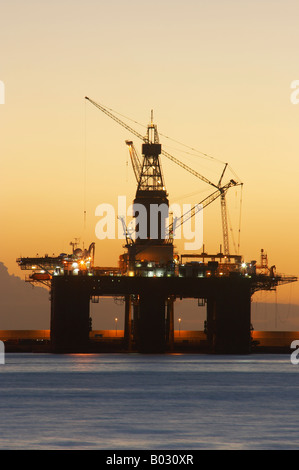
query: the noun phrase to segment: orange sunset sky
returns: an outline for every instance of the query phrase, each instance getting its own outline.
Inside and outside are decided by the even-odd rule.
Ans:
[[[97,240],[95,234],[96,222],[95,209],[101,202],[116,205],[118,195],[125,195],[130,205],[137,187],[124,140],[132,138],[139,152],[141,142],[85,100],[85,95],[134,120],[126,122],[143,134],[149,121],[152,109],[164,149],[217,184],[225,161],[230,165],[229,177],[236,175],[244,184],[242,194],[240,188],[232,189],[227,198],[229,212],[238,240],[239,217],[241,213],[240,252],[246,261],[259,258],[261,247],[267,252],[270,265],[275,265],[278,272],[297,276],[299,257],[298,241],[299,105],[291,102],[291,83],[299,78],[298,54],[299,34],[298,24],[299,4],[297,0],[163,0],[147,2],[142,0],[51,0],[2,0],[0,18],[0,79],[5,86],[5,103],[0,105],[0,212],[1,216],[0,259],[12,274],[24,278],[16,263],[18,257],[67,252],[71,250],[69,243],[78,237],[85,246],[96,241],[96,265],[115,266],[123,249],[123,240]],[[162,156],[161,160],[170,202],[196,204],[214,190]],[[216,252],[222,242],[220,204],[219,199],[204,210],[204,240],[206,252]],[[299,283],[279,287],[277,293],[262,293],[255,296],[256,301],[299,305]],[[177,242],[177,250],[183,252],[182,242]]]

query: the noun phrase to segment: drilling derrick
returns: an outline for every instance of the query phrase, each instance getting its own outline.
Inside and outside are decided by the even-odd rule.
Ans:
[[[136,260],[151,262],[156,264],[165,265],[173,259],[173,247],[172,242],[168,239],[167,226],[169,211],[169,205],[168,196],[165,187],[160,160],[161,149],[156,124],[155,126],[152,120],[147,129],[147,135],[142,146],[143,159],[138,181],[136,193],[133,205],[136,225],[135,235],[136,253]]]

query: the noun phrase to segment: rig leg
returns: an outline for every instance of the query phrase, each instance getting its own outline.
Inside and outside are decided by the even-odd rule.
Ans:
[[[165,294],[158,293],[154,293],[150,291],[147,291],[140,294],[139,307],[138,332],[138,342],[137,347],[139,352],[144,353],[164,353],[166,349],[165,330],[165,305],[166,301]]]
[[[249,354],[251,349],[250,344],[251,332],[250,328],[251,322],[251,298],[250,285],[246,282],[234,283],[225,283],[222,288],[218,290],[217,294],[208,300],[207,317],[207,337],[211,352],[218,354]]]
[[[51,349],[53,353],[84,353],[88,352],[89,340],[89,322],[90,296],[88,290],[85,289],[84,283],[79,283],[69,282],[67,276],[52,280],[51,313]]]

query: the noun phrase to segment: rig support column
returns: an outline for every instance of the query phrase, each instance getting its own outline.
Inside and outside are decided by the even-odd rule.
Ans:
[[[86,289],[84,281],[81,276],[76,279],[72,277],[66,276],[52,279],[51,312],[51,348],[53,353],[84,353],[88,352],[89,340],[89,319],[90,299],[89,290]]]
[[[211,352],[221,354],[249,354],[251,347],[251,332],[250,328],[251,322],[251,294],[250,283],[246,279],[234,280],[229,280],[218,286],[217,290],[212,297],[208,299],[207,318],[207,336]]]
[[[146,290],[140,294],[139,307],[138,336],[138,341],[137,348],[140,353],[162,353],[166,351],[165,328],[165,303],[166,301],[165,294],[157,292],[148,291]]]

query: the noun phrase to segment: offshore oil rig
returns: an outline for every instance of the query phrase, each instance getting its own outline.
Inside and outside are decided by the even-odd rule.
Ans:
[[[279,285],[297,281],[296,277],[277,274],[274,266],[269,267],[266,254],[262,249],[259,261],[253,260],[246,264],[240,254],[230,254],[226,201],[226,194],[229,189],[243,184],[234,178],[223,184],[227,163],[222,172],[219,181],[215,184],[162,149],[156,125],[151,121],[147,128],[147,134],[143,136],[120,119],[107,108],[86,97],[89,102],[137,137],[142,140],[142,159],[138,155],[132,140],[126,140],[137,184],[134,202],[136,226],[133,237],[123,220],[123,227],[126,241],[124,254],[120,255],[118,266],[113,268],[98,267],[94,265],[95,243],[91,243],[88,249],[79,249],[76,243],[72,243],[72,252],[50,257],[18,258],[17,262],[21,269],[31,271],[26,280],[32,283],[44,284],[50,289],[51,311],[50,333],[52,353],[86,353],[91,351],[90,330],[90,301],[105,297],[123,297],[125,307],[124,350],[145,353],[162,353],[173,350],[174,340],[174,304],[176,299],[195,298],[207,306],[207,314],[205,324],[206,352],[224,354],[248,354],[251,350],[251,298],[254,292],[261,290],[275,290]],[[221,203],[223,242],[218,253],[208,254],[202,249],[201,253],[177,255],[174,251],[174,233],[180,226],[218,198]],[[169,222],[169,203],[160,160],[161,154],[212,187],[213,192],[181,217]],[[156,210],[154,219],[151,211],[153,207],[167,210]],[[146,217],[139,217],[142,212]]]

